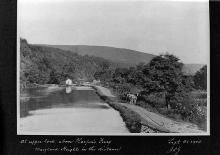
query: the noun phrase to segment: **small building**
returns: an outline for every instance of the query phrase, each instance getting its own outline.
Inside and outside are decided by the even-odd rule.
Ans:
[[[65,83],[67,84],[65,85],[72,85],[73,84],[71,79],[67,79]]]

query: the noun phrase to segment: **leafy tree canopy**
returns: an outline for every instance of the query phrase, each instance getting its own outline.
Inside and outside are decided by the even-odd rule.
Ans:
[[[199,89],[207,90],[207,65],[204,66],[195,74],[194,79],[195,86],[198,90]]]

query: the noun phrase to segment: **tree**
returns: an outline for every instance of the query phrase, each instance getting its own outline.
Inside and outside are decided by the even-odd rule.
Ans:
[[[112,80],[116,83],[122,83],[120,84],[125,83],[127,82],[127,77],[129,73],[129,70],[126,68],[116,68],[112,76]]]
[[[130,67],[129,70],[127,77],[127,82],[133,85],[136,85],[138,87],[142,87],[146,81],[146,75],[145,77],[143,73],[144,65],[142,64],[140,64],[135,67],[137,68]]]
[[[192,75],[184,75],[182,80],[184,80],[182,82],[186,89],[186,91],[192,91],[195,86],[194,82],[193,77]]]
[[[170,106],[174,108],[178,108],[180,106],[181,102],[180,100],[182,99],[185,93],[185,88],[182,82],[182,76],[183,78],[182,69],[183,65],[176,56],[168,54],[164,54],[153,58],[149,64],[143,71],[144,75],[149,77],[145,83],[144,86],[146,91],[147,88],[147,92],[151,93],[152,92],[162,92],[165,94],[165,98],[167,109]]]
[[[61,78],[60,74],[53,70],[50,72],[50,78],[48,82],[48,83],[53,84],[59,84],[61,82]]]
[[[102,70],[108,70],[110,67],[110,63],[108,61],[104,61],[100,63],[100,66]]]
[[[108,82],[112,80],[112,76],[113,72],[111,69],[107,69],[109,70],[98,71],[94,73],[94,78],[97,80],[101,80],[103,82]]]
[[[203,66],[199,71],[197,71],[194,77],[194,81],[195,85],[196,88],[199,89],[207,90],[207,65]]]

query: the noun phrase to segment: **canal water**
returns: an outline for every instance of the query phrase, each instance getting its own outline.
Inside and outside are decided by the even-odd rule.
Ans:
[[[20,133],[27,134],[77,134],[104,134],[127,133],[129,132],[124,123],[118,111],[114,110],[107,104],[103,102],[92,88],[88,87],[49,87],[45,88],[32,88],[26,89],[21,93],[20,106]]]

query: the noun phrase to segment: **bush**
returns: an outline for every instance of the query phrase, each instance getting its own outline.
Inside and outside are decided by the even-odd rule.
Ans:
[[[149,104],[153,107],[157,108],[161,108],[165,107],[166,103],[165,102],[165,98],[163,94],[164,93],[154,93],[147,95],[143,95],[143,97],[142,97],[145,102]]]
[[[197,91],[192,91],[191,93],[193,98],[200,99],[206,99],[207,97],[207,92],[205,91],[199,90],[195,90]]]
[[[206,91],[202,91],[199,90],[191,92],[191,96],[194,103],[199,106],[207,106],[207,92]]]
[[[189,121],[196,124],[203,130],[207,130],[207,118],[206,114],[201,113],[196,109],[194,109],[192,114],[190,116]]]
[[[207,88],[207,65],[203,66],[199,71],[197,71],[194,77],[194,80],[195,86],[197,89],[201,89],[206,90]]]
[[[202,107],[205,108],[200,111],[198,107],[201,107],[202,105],[206,105],[206,100],[208,99],[200,98],[205,96],[203,95],[199,94],[200,99],[196,98],[195,97],[195,93],[190,94],[186,94],[183,96],[174,95],[177,97],[172,99],[174,100],[170,100],[178,107],[174,107],[170,109],[167,109],[165,105],[165,100],[163,95],[159,93],[155,93],[153,94],[147,95],[143,95],[144,100],[139,101],[138,100],[137,105],[142,107],[152,112],[159,113],[175,120],[184,121],[189,121],[189,122],[197,124],[201,129],[206,130],[206,125],[207,125],[206,121],[207,116],[206,113],[205,106]]]
[[[207,126],[206,120],[207,122],[207,117],[206,112],[203,111],[205,110],[202,110],[200,105],[203,104],[207,104],[205,103],[201,103],[201,98],[200,100],[196,100],[193,96],[192,94],[189,94],[183,98],[182,104],[182,108],[174,111],[176,112],[174,113],[180,114],[183,120],[185,121],[189,121],[189,122],[197,124],[201,129],[206,130],[206,124]],[[202,99],[203,102],[207,102],[205,100],[207,99]],[[200,101],[200,103],[197,102]]]

